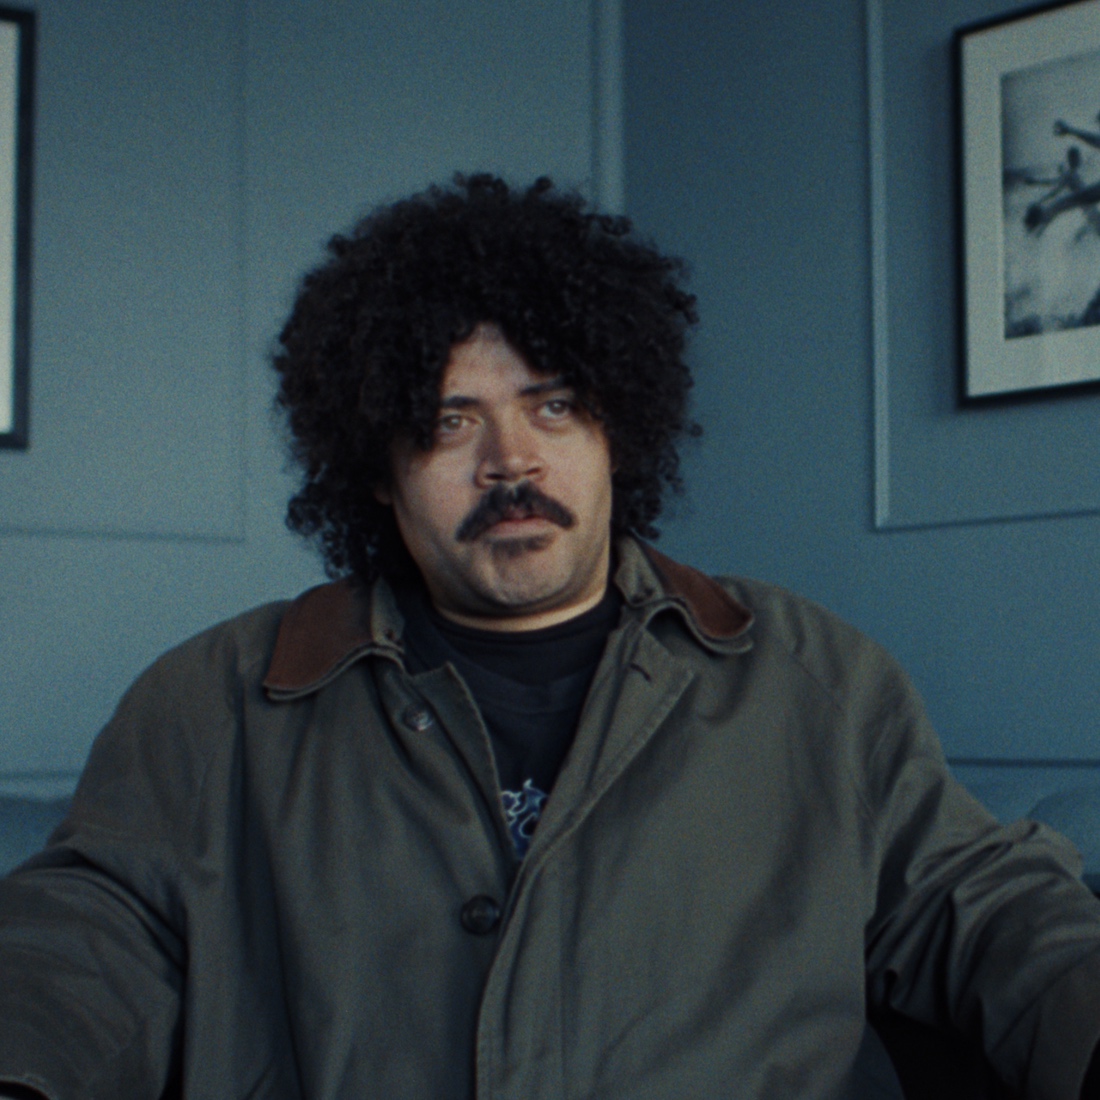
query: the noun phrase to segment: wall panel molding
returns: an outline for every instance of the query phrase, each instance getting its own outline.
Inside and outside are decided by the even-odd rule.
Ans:
[[[35,428],[30,451],[0,453],[0,532],[240,541],[244,537],[245,473],[244,245],[243,12],[240,0],[218,0],[191,11],[133,0],[107,0],[88,7],[46,0],[39,3],[38,80],[33,278],[32,411]]]
[[[1005,0],[946,0],[936,5],[912,5],[903,0],[866,0],[872,318],[874,527],[881,529],[927,527],[1100,513],[1100,393],[1080,393],[960,408],[956,397],[958,368],[952,38],[954,28],[1004,11]]]
[[[607,213],[622,214],[625,208],[623,30],[622,0],[593,0],[593,85],[594,91],[593,162],[594,200]]]

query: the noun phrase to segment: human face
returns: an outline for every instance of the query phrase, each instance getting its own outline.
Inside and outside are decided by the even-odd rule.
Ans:
[[[579,405],[572,390],[556,378],[534,373],[494,326],[480,325],[469,339],[453,348],[441,382],[440,406],[430,449],[426,451],[403,439],[393,448],[391,484],[375,490],[379,501],[392,506],[400,532],[438,610],[453,621],[485,628],[516,631],[552,625],[579,614],[598,603],[605,592],[609,567],[612,466],[608,441],[600,423]]]

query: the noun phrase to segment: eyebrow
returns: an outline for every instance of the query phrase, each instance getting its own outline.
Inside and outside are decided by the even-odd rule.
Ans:
[[[524,387],[520,392],[520,397],[530,397],[572,388],[559,376]],[[444,409],[466,409],[480,404],[479,399],[471,396],[456,394],[441,400],[439,408]]]
[[[549,393],[571,388],[560,375],[556,377],[539,383],[532,384],[520,391],[522,396],[537,396],[545,393]]]

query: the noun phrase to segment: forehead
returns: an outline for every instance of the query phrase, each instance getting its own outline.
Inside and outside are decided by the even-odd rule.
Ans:
[[[505,338],[495,326],[483,324],[466,340],[453,347],[441,379],[440,396],[443,401],[459,396],[482,397],[504,396],[521,393],[533,386],[540,386],[548,380],[547,375],[533,371],[525,359]]]

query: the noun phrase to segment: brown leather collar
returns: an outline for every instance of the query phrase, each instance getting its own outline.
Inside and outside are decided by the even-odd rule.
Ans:
[[[383,595],[378,585],[370,595],[348,578],[306,590],[288,606],[279,628],[274,653],[262,686],[274,698],[290,698],[314,690],[367,652],[399,654],[400,639],[393,628],[380,625],[389,616],[377,613],[376,601]],[[720,641],[731,639],[747,630],[753,619],[752,612],[736,600],[716,580],[645,545],[640,548],[664,591],[659,593],[647,585],[638,602],[670,597],[679,603],[705,637]]]
[[[691,567],[682,565],[645,544],[644,552],[668,595],[681,600],[701,631],[709,637],[723,640],[733,638],[748,629],[753,620],[753,613],[733,597],[713,578]]]
[[[373,648],[369,619],[369,602],[349,577],[312,588],[301,594],[289,605],[280,624],[273,656],[263,683],[264,688],[273,695],[289,695],[309,690],[323,681],[355,654]]]

